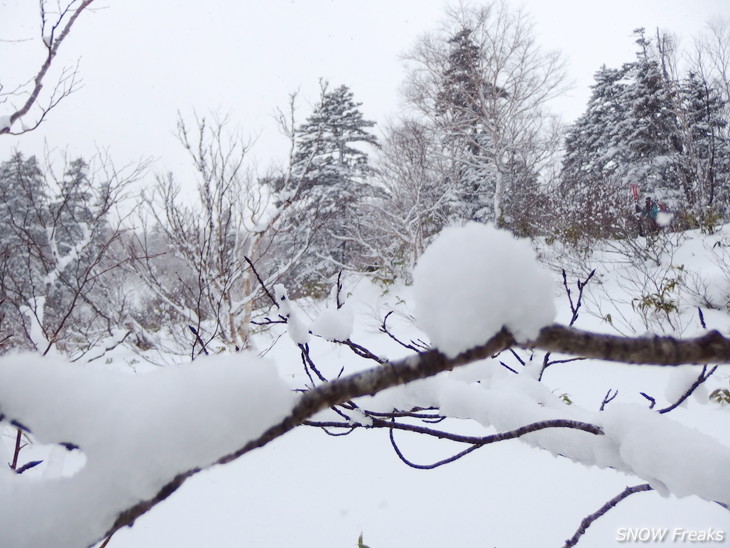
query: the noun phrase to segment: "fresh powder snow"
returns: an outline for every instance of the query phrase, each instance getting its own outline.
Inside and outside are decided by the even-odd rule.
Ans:
[[[302,320],[290,301],[286,288],[281,284],[274,285],[275,298],[279,306],[279,314],[287,319],[287,330],[290,337],[295,344],[299,345],[308,343],[310,338],[309,329]]]
[[[25,354],[8,356],[0,359],[0,397],[2,415],[28,429],[40,443],[75,444],[86,457],[86,464],[73,476],[30,481],[6,467],[0,467],[0,532],[3,547],[26,548],[53,546],[57,548],[77,548],[88,545],[111,526],[119,513],[137,502],[151,498],[179,473],[196,468],[205,468],[221,457],[238,449],[284,418],[291,411],[295,398],[289,387],[279,379],[273,365],[251,354],[224,355],[201,358],[194,363],[140,375],[115,373],[88,366],[70,364],[60,359]]]
[[[468,349],[484,343],[505,326],[520,341],[530,340],[537,336],[541,328],[553,322],[555,315],[552,278],[537,262],[535,254],[528,241],[516,239],[511,233],[488,225],[471,222],[462,227],[451,227],[444,230],[426,250],[419,260],[414,272],[415,312],[418,324],[428,336],[434,346],[449,357],[453,357]]]
[[[343,341],[349,339],[353,330],[354,318],[353,312],[349,306],[346,305],[338,309],[336,308],[326,308],[321,311],[313,323],[312,328],[313,333],[329,341]]]

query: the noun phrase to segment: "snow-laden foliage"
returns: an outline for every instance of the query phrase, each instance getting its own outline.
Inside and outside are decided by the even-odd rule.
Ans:
[[[30,481],[7,468],[0,468],[0,530],[3,546],[74,548],[86,546],[112,526],[119,513],[135,503],[152,497],[178,473],[197,467],[207,467],[219,458],[239,448],[287,415],[294,402],[294,396],[287,385],[279,380],[272,365],[252,355],[241,354],[204,358],[179,368],[167,368],[143,375],[113,373],[89,366],[72,365],[60,359],[43,358],[35,354],[11,355],[0,360],[0,411],[4,417],[29,430],[38,442],[50,444],[73,444],[86,458],[84,466],[71,477],[47,477]]]
[[[0,316],[1,327],[9,334],[8,347],[48,352],[54,349],[78,358],[108,336],[123,313],[123,303],[117,307],[111,302],[119,285],[110,275],[124,261],[114,254],[122,232],[118,222],[117,208],[130,181],[124,170],[114,170],[103,157],[95,158],[93,170],[83,158],[65,162],[63,175],[57,176],[50,165],[43,165],[34,157],[26,158],[19,152],[0,164]]]
[[[329,278],[344,266],[355,263],[360,252],[354,236],[360,210],[367,199],[378,195],[377,189],[368,181],[372,172],[367,151],[377,146],[377,139],[370,129],[376,124],[365,118],[361,110],[362,103],[355,102],[353,91],[344,84],[330,91],[323,82],[320,100],[304,123],[296,128],[293,155],[291,159],[290,174],[274,181],[275,190],[287,193],[297,188],[286,216],[293,226],[314,225],[311,234],[296,228],[280,235],[277,250],[284,250],[294,247],[308,247],[309,252],[301,258],[288,276],[287,282],[291,287],[304,288],[312,293],[322,292],[329,282]]]
[[[433,345],[448,356],[453,357],[470,348],[481,344],[505,327],[519,340],[528,340],[537,336],[539,329],[552,322],[555,316],[551,276],[538,265],[534,251],[526,240],[517,240],[509,232],[477,223],[469,223],[463,227],[448,227],[439,235],[419,260],[414,273],[415,299],[415,312],[419,325],[429,337]]]
[[[564,230],[569,238],[575,238],[577,233],[603,237],[640,231],[632,217],[639,198],[649,197],[679,213],[672,221],[679,226],[710,226],[717,221],[718,212],[727,208],[730,179],[730,165],[726,160],[730,145],[727,131],[726,104],[716,83],[691,71],[686,76],[678,73],[666,35],[649,40],[642,28],[636,31],[638,48],[636,59],[616,69],[603,66],[595,73],[593,91],[585,112],[569,129],[565,139],[565,154],[560,179],[565,211]]]
[[[559,53],[542,50],[535,41],[533,24],[523,11],[497,2],[484,5],[463,5],[448,11],[438,30],[422,36],[407,55],[409,72],[405,87],[407,102],[432,125],[441,147],[441,174],[446,211],[452,220],[490,221],[521,230],[528,227],[541,203],[536,194],[536,175],[554,157],[555,149],[548,103],[562,91],[566,79],[563,61]]]

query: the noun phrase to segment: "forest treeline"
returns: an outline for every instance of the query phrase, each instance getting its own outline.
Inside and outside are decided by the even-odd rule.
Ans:
[[[385,282],[406,278],[430,241],[446,226],[470,221],[491,222],[514,233],[588,249],[596,239],[632,239],[651,231],[714,230],[730,213],[730,22],[714,21],[682,51],[670,33],[635,30],[636,55],[619,67],[598,67],[585,113],[567,127],[551,109],[552,101],[568,91],[568,71],[563,55],[539,48],[529,16],[502,3],[449,9],[440,28],[419,38],[406,55],[403,113],[382,128],[366,118],[352,88],[322,82],[320,97],[304,121],[295,119],[296,94],[277,119],[291,146],[286,166],[256,174],[248,162],[249,146],[232,132],[232,122],[211,117],[179,118],[177,134],[195,170],[182,181],[175,174],[151,175],[145,165],[117,171],[109,158],[64,160],[62,168],[18,151],[0,164],[0,339],[3,350],[22,349],[64,353],[73,359],[94,360],[122,342],[142,351],[152,348],[193,354],[250,347],[259,309],[275,306],[269,289],[281,282],[293,296],[325,296],[343,271],[367,272]],[[647,206],[655,203],[668,213],[660,222]],[[133,191],[140,180],[148,190],[140,194]]]

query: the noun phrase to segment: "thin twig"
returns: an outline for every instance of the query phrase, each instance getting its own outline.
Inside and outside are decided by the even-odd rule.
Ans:
[[[197,342],[200,344],[201,348],[205,355],[209,355],[205,342],[202,339],[199,333],[194,326],[190,325],[189,324],[189,329],[193,334]],[[194,344],[193,346],[193,353],[194,351]],[[196,356],[193,356],[193,360],[194,358]]]
[[[583,519],[575,534],[565,542],[563,548],[571,548],[575,546],[586,531],[590,525],[605,514],[623,500],[634,493],[649,491],[654,489],[648,484],[641,484],[635,486],[629,487],[603,505],[599,510]]]
[[[719,366],[715,366],[707,373],[707,365],[704,365],[700,373],[697,378],[677,401],[670,405],[658,411],[658,413],[663,414],[671,411],[678,407],[692,395],[698,387],[706,381],[709,377],[713,375]]]
[[[105,548],[109,543],[114,534],[115,533],[112,533],[108,535],[103,542],[98,548]]]
[[[269,290],[263,280],[260,276],[253,263],[247,256],[244,256],[244,259],[248,264],[265,293],[277,309],[279,308],[279,304],[273,295]]]
[[[616,398],[618,394],[618,390],[614,390],[612,395],[612,391],[613,390],[609,389],[604,397],[604,398],[600,407],[600,411],[604,411],[606,405],[612,401]]]
[[[389,311],[385,316],[379,329],[379,331],[385,334],[397,343],[403,347],[414,351],[419,353],[423,351],[423,349],[418,347],[413,344],[406,343],[402,341],[396,336],[391,332],[387,326],[387,321],[390,316],[395,311]]]
[[[383,364],[387,362],[386,358],[379,357],[363,346],[353,342],[350,338],[345,340],[337,340],[333,341],[333,342],[347,346],[357,355],[363,358],[369,359],[375,361],[380,364]]]
[[[642,396],[650,402],[650,407],[648,408],[652,409],[654,408],[656,404],[656,399],[649,395],[644,392],[640,392],[641,397]]]
[[[570,428],[584,431],[596,435],[603,435],[603,430],[599,427],[591,424],[565,419],[557,419],[536,422],[510,431],[477,438],[456,435],[411,425],[398,425],[393,421],[389,422],[390,430],[389,435],[391,444],[399,458],[410,467],[424,470],[433,469],[455,461],[463,457],[477,449],[486,445],[518,438],[527,434],[550,428]],[[396,428],[466,443],[472,444],[472,446],[450,457],[429,465],[420,465],[409,461],[398,447],[395,441],[393,432]]]

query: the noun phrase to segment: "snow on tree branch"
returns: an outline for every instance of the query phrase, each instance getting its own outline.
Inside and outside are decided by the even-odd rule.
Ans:
[[[162,369],[148,375],[111,374],[88,366],[70,365],[57,359],[27,354],[2,358],[0,369],[0,412],[4,418],[26,428],[41,442],[69,444],[80,448],[86,458],[85,466],[73,476],[32,482],[24,481],[11,470],[0,467],[0,505],[4,509],[0,518],[4,545],[18,547],[50,546],[76,548],[89,545],[129,507],[156,494],[176,473],[208,467],[223,454],[230,453],[282,419],[290,410],[295,398],[288,386],[278,379],[271,365],[251,355],[240,355],[211,358],[180,368]]]
[[[89,546],[127,526],[175,492],[189,478],[210,466],[228,463],[310,421],[317,413],[346,404],[364,420],[379,410],[435,408],[444,416],[474,420],[498,432],[472,443],[475,447],[516,438],[533,446],[589,466],[608,467],[640,477],[661,494],[693,495],[725,505],[730,504],[730,478],[722,472],[730,466],[730,448],[645,406],[616,404],[596,413],[566,403],[530,375],[515,375],[495,365],[479,384],[444,373],[464,365],[488,359],[502,351],[519,346],[637,364],[730,363],[730,341],[717,332],[686,341],[664,337],[619,338],[552,324],[552,288],[544,282],[530,250],[508,235],[490,227],[470,225],[449,231],[427,251],[415,279],[417,296],[427,283],[426,301],[418,304],[420,319],[436,314],[429,324],[436,348],[395,361],[385,361],[369,370],[322,383],[297,396],[276,374],[274,367],[247,353],[200,358],[194,364],[143,375],[117,375],[38,356],[11,356],[0,359],[0,418],[43,441],[81,450],[88,461],[74,476],[28,483],[11,470],[0,470],[0,527],[11,546]],[[481,290],[482,285],[499,292],[524,292],[513,307]],[[439,338],[445,329],[441,323],[477,323],[464,337],[459,331],[444,335],[445,349]],[[487,262],[492,253],[499,254],[502,268],[490,268]],[[280,308],[285,301],[283,287],[276,288]],[[435,265],[447,266],[445,275],[434,273]],[[481,324],[479,314],[493,319]]]
[[[45,1],[40,1],[41,35],[46,54],[44,60],[32,80],[32,85],[24,101],[9,114],[0,115],[0,135],[6,134],[17,135],[29,132],[37,128],[43,121],[49,112],[54,108],[64,99],[76,90],[78,85],[78,67],[70,68],[64,68],[51,92],[50,97],[41,105],[40,98],[47,74],[50,69],[62,43],[67,37],[76,21],[83,11],[92,4],[94,0],[72,0],[64,5],[58,2],[58,11],[55,15],[55,19],[51,18]],[[15,122],[23,119],[35,105],[41,110],[33,122],[23,123],[21,129],[16,131],[12,129]],[[19,88],[9,94],[14,95],[22,94]],[[6,95],[0,85],[0,98]]]
[[[59,539],[67,539],[65,546],[86,546],[133,522],[179,488],[185,480],[208,466],[228,463],[292,430],[322,410],[353,399],[380,394],[387,389],[429,377],[493,355],[515,344],[514,336],[503,329],[484,343],[450,358],[435,349],[320,385],[294,400],[286,386],[274,378],[273,368],[250,356],[242,355],[201,359],[181,369],[167,369],[142,377],[118,375],[74,367],[46,358],[13,356],[0,361],[0,409],[4,418],[28,428],[42,441],[78,445],[88,458],[85,468],[71,478],[56,479],[46,484],[23,485],[10,471],[0,473],[0,482],[9,487],[0,491],[11,497],[4,507],[17,509],[0,516],[5,536],[13,539],[12,546],[58,545]],[[657,413],[633,406],[619,406],[615,412],[575,419],[563,404],[561,411],[563,420],[553,426],[587,430],[593,420],[593,435],[605,431],[602,442],[592,449],[582,437],[579,445],[557,441],[563,455],[568,448],[583,454],[567,454],[586,463],[602,455],[603,463],[651,477],[652,485],[682,495],[693,493],[728,504],[730,487],[714,472],[730,463],[730,449]],[[683,441],[672,445],[684,455],[690,446],[695,460],[692,475],[683,466],[678,476],[675,469],[686,459],[679,454],[658,472],[652,454],[668,449],[655,441],[670,436]],[[462,417],[464,401],[477,406],[468,386],[446,383],[440,397],[442,407]],[[507,385],[478,394],[481,402],[495,406],[500,392],[508,399],[518,394],[545,388],[531,379],[536,384],[507,391]],[[25,527],[23,512],[33,506],[33,520],[49,524],[44,529]],[[550,341],[558,340],[561,332],[571,334],[569,329],[552,326]],[[696,341],[673,341],[681,357],[683,346],[695,347]],[[530,420],[518,413],[513,419],[528,424],[548,419],[544,416]],[[553,435],[544,439],[530,438],[539,446],[556,442]],[[583,333],[582,341],[599,340],[604,336]],[[520,434],[539,435],[526,427]],[[638,337],[632,344],[640,345],[646,341]],[[730,363],[730,350],[721,361]],[[452,407],[461,401],[462,413]],[[87,508],[88,514],[77,512],[80,507]]]
[[[533,339],[541,327],[551,323],[555,315],[551,277],[537,263],[534,252],[527,241],[518,241],[509,232],[486,225],[472,222],[462,227],[453,227],[443,230],[422,256],[414,272],[415,312],[419,325],[430,338],[432,343],[450,358],[469,348],[475,346],[505,327],[520,340]]]

